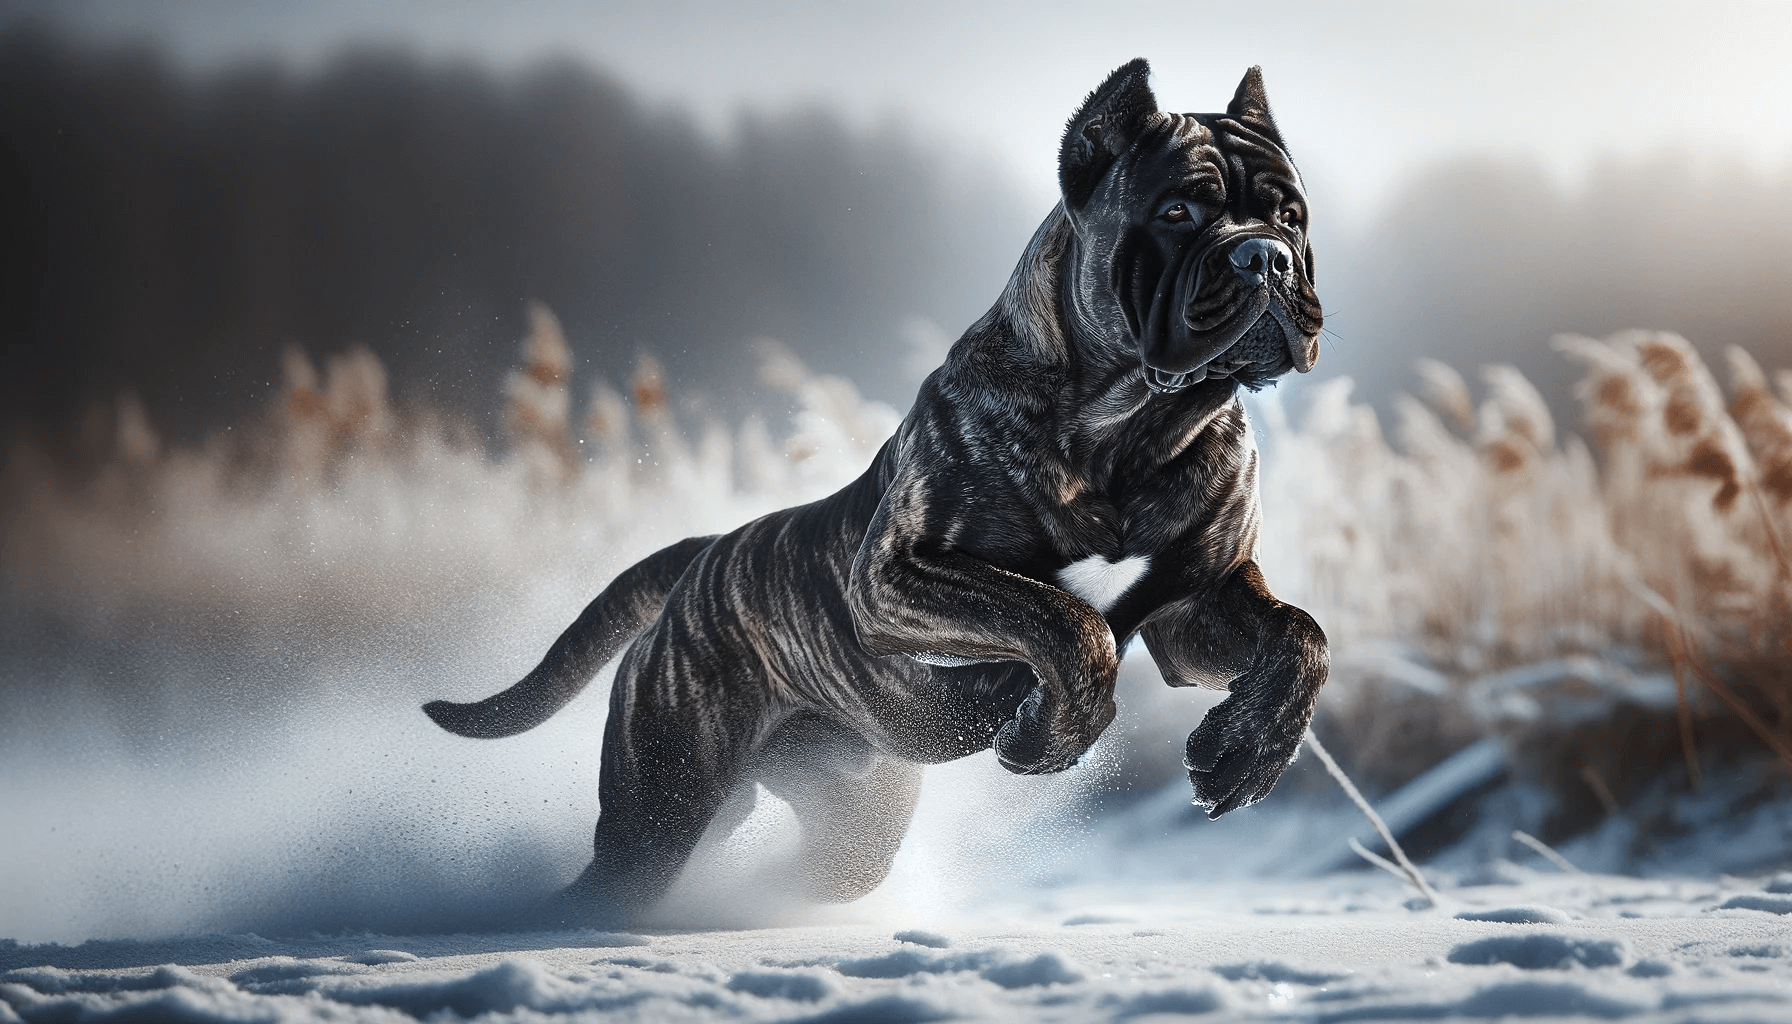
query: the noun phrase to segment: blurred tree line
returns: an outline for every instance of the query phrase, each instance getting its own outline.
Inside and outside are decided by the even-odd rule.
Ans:
[[[380,49],[345,52],[321,71],[303,75],[269,62],[199,78],[171,68],[153,49],[92,50],[28,25],[0,32],[0,319],[8,369],[0,375],[0,430],[66,433],[83,406],[135,388],[158,423],[186,438],[264,406],[278,382],[279,351],[294,342],[320,353],[366,342],[390,365],[397,398],[494,426],[503,371],[516,361],[526,297],[544,300],[562,319],[580,371],[625,378],[640,348],[654,351],[683,389],[710,389],[725,414],[756,402],[751,337],[776,336],[819,368],[852,376],[873,395],[905,407],[914,387],[902,325],[918,315],[956,333],[991,304],[1041,211],[1019,209],[1001,181],[967,163],[951,164],[895,126],[855,133],[824,109],[737,117],[726,142],[704,137],[684,112],[650,109],[598,70],[564,59],[512,75]]]

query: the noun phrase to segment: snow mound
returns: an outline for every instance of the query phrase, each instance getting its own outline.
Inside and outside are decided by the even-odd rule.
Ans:
[[[1252,980],[1269,982],[1273,984],[1295,984],[1309,986],[1322,986],[1334,981],[1343,980],[1347,975],[1329,971],[1303,969],[1272,961],[1262,961],[1249,963],[1215,966],[1213,972],[1230,981]]]
[[[430,972],[398,980],[327,985],[316,988],[334,1001],[354,1005],[374,1005],[392,1008],[419,1018],[447,1012],[468,1018],[490,1013],[503,1014],[526,1008],[550,1014],[613,1008],[617,1001],[593,998],[594,994],[533,961],[512,960],[466,975]]]
[[[815,1015],[792,1020],[788,1024],[915,1024],[952,1019],[959,1015],[925,1001],[903,996],[889,995],[841,1007]]]
[[[783,999],[801,1002],[816,1002],[834,994],[835,986],[823,976],[800,972],[740,972],[731,977],[727,986],[731,991],[747,993],[765,998]]]
[[[1141,994],[1124,1000],[1110,999],[1107,1004],[1118,1007],[1114,1018],[1121,1020],[1154,1014],[1199,1015],[1217,1011],[1226,1004],[1211,988],[1171,988]]]
[[[165,1021],[174,1024],[269,1019],[256,997],[243,993],[223,979],[202,976],[172,964],[138,977],[77,975],[55,969],[9,972],[0,983],[0,1006],[8,1006],[15,1019],[30,1021],[74,1020]]]
[[[1548,1017],[1552,1018],[1613,1019],[1639,1014],[1650,1008],[1642,1004],[1612,997],[1580,984],[1519,981],[1487,986],[1459,1000],[1361,1007],[1320,1016],[1318,1020],[1325,1023],[1367,1020],[1427,1020],[1465,1018]]]
[[[1792,913],[1792,896],[1756,895],[1744,894],[1731,897],[1715,909],[1724,910],[1740,909],[1760,911],[1781,915]]]
[[[247,991],[267,994],[276,994],[286,992],[302,992],[308,990],[306,983],[319,976],[362,974],[369,973],[365,966],[333,961],[301,960],[278,957],[275,961],[234,972],[228,980]]]
[[[1467,910],[1456,913],[1455,918],[1459,920],[1514,924],[1567,924],[1572,920],[1569,915],[1553,908],[1538,906],[1513,906],[1484,910]]]
[[[1053,953],[1043,953],[1029,960],[992,966],[982,971],[979,976],[1006,989],[1063,984],[1072,984],[1083,980],[1085,974]]]
[[[1077,914],[1062,921],[1063,926],[1070,927],[1097,924],[1123,924],[1132,923],[1131,918],[1095,913]]]
[[[1549,934],[1526,934],[1491,937],[1458,945],[1450,951],[1448,962],[1467,965],[1508,964],[1526,970],[1551,969],[1567,969],[1573,966],[1596,967],[1620,966],[1626,958],[1623,944],[1618,941]]]
[[[392,963],[409,962],[414,962],[420,959],[415,954],[397,950],[371,949],[358,954],[352,954],[343,958],[347,962],[364,965],[373,966]]]
[[[841,961],[835,969],[847,977],[888,979],[909,977],[920,974],[939,974],[981,970],[994,962],[995,954],[991,952],[978,952],[933,956],[915,950],[903,949],[881,956]]]
[[[952,946],[949,938],[934,932],[915,929],[896,932],[892,937],[897,941],[933,948],[943,949]]]

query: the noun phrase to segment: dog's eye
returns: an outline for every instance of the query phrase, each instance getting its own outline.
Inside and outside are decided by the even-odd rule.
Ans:
[[[1172,222],[1186,222],[1193,217],[1185,203],[1175,203],[1167,208],[1161,215],[1163,219]]]
[[[1280,222],[1289,227],[1297,229],[1301,227],[1301,215],[1298,209],[1290,207],[1282,210],[1279,216]]]

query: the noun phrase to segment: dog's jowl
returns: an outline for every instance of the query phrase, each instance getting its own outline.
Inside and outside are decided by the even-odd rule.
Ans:
[[[568,911],[596,924],[634,920],[664,893],[732,790],[756,780],[792,804],[802,824],[802,884],[815,899],[854,900],[884,879],[914,807],[922,766],[993,748],[1003,767],[1023,775],[1069,769],[1112,721],[1119,653],[1139,635],[1170,685],[1230,689],[1189,737],[1185,755],[1195,799],[1215,817],[1264,798],[1296,754],[1328,668],[1325,637],[1308,614],[1274,599],[1253,559],[1259,530],[1257,455],[1237,392],[1314,365],[1322,313],[1313,289],[1306,195],[1271,115],[1258,70],[1249,70],[1223,115],[1159,112],[1142,59],[1116,70],[1070,119],[1058,156],[1062,200],[1041,225],[992,309],[968,329],[923,386],[901,427],[858,480],[821,501],[769,515],[724,536],[688,539],[650,556],[611,582],[516,686],[476,704],[430,703],[424,710],[447,730],[469,737],[509,736],[543,722],[621,650],[604,738],[594,862],[566,893]]]

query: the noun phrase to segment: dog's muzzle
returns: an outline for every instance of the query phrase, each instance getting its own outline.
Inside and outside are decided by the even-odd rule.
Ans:
[[[1260,236],[1244,239],[1225,258],[1247,294],[1246,305],[1257,308],[1258,315],[1228,344],[1206,362],[1187,371],[1176,372],[1145,364],[1144,375],[1148,388],[1159,394],[1173,394],[1205,379],[1228,376],[1255,366],[1275,366],[1293,358],[1293,344],[1302,336],[1271,284],[1293,273],[1294,257],[1289,247],[1278,239]]]

